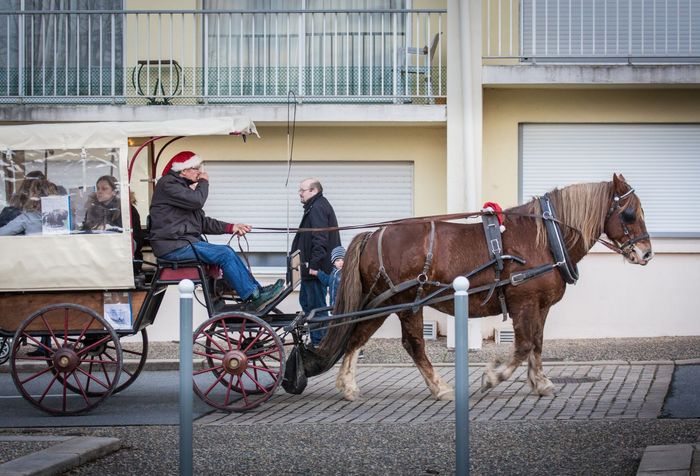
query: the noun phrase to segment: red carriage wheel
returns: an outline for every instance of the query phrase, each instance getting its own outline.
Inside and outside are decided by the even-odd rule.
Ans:
[[[88,307],[72,304],[57,304],[42,308],[25,319],[15,333],[11,361],[11,373],[16,386],[25,399],[38,408],[48,413],[59,415],[78,414],[94,408],[114,391],[120,376],[122,365],[122,353],[119,338],[112,327],[100,316]],[[115,355],[111,358],[106,358],[97,351],[103,347],[113,347]]]
[[[122,360],[121,375],[118,384],[111,393],[115,394],[123,390],[133,383],[145,366],[148,352],[148,339],[146,329],[142,329],[137,337],[128,342],[122,343],[121,348]],[[111,341],[107,341],[95,347],[89,352],[97,360],[107,360],[116,361],[117,354],[119,353],[115,345]],[[89,385],[85,392],[89,396],[98,396],[105,392],[103,389],[95,385]],[[81,390],[73,385],[69,379],[66,383],[69,389],[75,393],[80,393]],[[49,366],[54,373],[57,374],[59,380],[63,381],[63,377],[49,361]]]
[[[193,350],[195,358],[205,358],[205,365],[203,369],[193,370],[194,392],[208,404],[216,408],[228,411],[244,411],[257,407],[271,397],[281,382],[284,372],[284,351],[282,341],[272,328],[264,320],[252,315],[240,313],[218,315],[201,324],[195,332],[193,340]]]

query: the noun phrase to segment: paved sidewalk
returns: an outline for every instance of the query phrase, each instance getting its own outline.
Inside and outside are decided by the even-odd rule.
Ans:
[[[609,419],[655,419],[660,412],[673,374],[673,362],[667,361],[633,363],[618,361],[544,365],[545,372],[556,385],[557,393],[553,396],[533,396],[526,381],[527,366],[520,366],[509,380],[484,393],[480,389],[483,365],[470,366],[470,419],[477,421],[506,420],[586,420]],[[344,401],[334,387],[337,371],[333,370],[319,377],[311,379],[303,395],[290,395],[281,390],[268,401],[256,409],[243,413],[214,412],[196,421],[203,425],[253,425],[269,423],[378,423],[444,421],[455,421],[455,408],[453,402],[437,401],[432,397],[418,371],[413,365],[359,365],[357,379],[362,394],[356,402]],[[450,365],[435,366],[442,378],[454,385],[454,367]]]
[[[262,434],[265,441],[270,440],[269,432],[289,430],[290,435],[278,441],[289,441],[289,454],[298,454],[292,435],[310,425],[333,441],[342,433],[352,432],[364,435],[382,435],[382,442],[397,439],[396,428],[407,434],[434,430],[448,447],[454,444],[451,436],[445,437],[444,429],[454,425],[455,417],[454,403],[434,400],[416,368],[405,364],[360,364],[357,377],[362,396],[355,402],[344,401],[334,386],[338,368],[311,380],[303,395],[290,395],[281,390],[262,406],[246,413],[213,412],[196,420],[197,435],[209,435],[212,441],[227,440],[241,434]],[[470,419],[476,423],[471,430],[485,429],[517,433],[521,427],[533,431],[548,424],[546,433],[553,437],[560,431],[569,431],[572,425],[606,425],[594,438],[601,439],[613,427],[605,424],[612,419],[622,425],[643,425],[647,422],[656,422],[670,385],[674,367],[672,360],[641,362],[609,361],[545,363],[545,372],[555,384],[557,392],[554,396],[542,397],[531,394],[526,379],[526,366],[520,366],[509,380],[486,392],[479,392],[484,364],[470,365]],[[686,445],[649,446],[639,467],[640,474],[667,469],[675,471],[680,464],[687,468],[683,474],[692,474],[693,451]],[[79,474],[94,474],[98,467],[112,468],[113,474],[124,474],[124,467],[135,463],[124,456],[134,451],[133,442],[136,435],[144,434],[138,448],[154,439],[146,435],[161,428],[125,427],[124,432],[131,449],[84,466]],[[450,364],[440,364],[435,367],[443,378],[454,385],[454,367]],[[11,464],[20,465],[37,459],[35,453]],[[115,436],[118,430],[103,429],[92,433]],[[27,467],[21,474],[45,474]],[[157,462],[144,462],[137,454],[137,464],[147,466]],[[215,443],[199,442],[199,448],[208,448]],[[176,435],[178,430],[169,427],[162,430]],[[509,430],[500,426],[510,421]],[[259,441],[256,437],[247,437],[251,442]],[[407,436],[413,445],[418,441]],[[472,448],[480,447],[477,439]],[[683,456],[681,463],[675,454]],[[670,440],[656,440],[659,444]]]

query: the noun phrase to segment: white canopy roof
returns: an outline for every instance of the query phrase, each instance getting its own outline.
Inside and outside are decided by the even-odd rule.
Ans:
[[[258,134],[254,124],[248,117],[231,117],[184,119],[163,121],[119,122],[64,123],[0,126],[0,152],[9,149],[18,150],[52,148],[109,147],[119,147],[130,137],[173,136],[197,136],[238,134],[245,135]]]
[[[132,240],[128,220],[124,220],[124,233],[16,236],[0,236],[0,291],[78,290],[83,289],[131,289],[134,285],[132,263]],[[118,152],[120,177],[127,177],[128,137],[179,136],[202,136],[239,134],[244,135],[257,134],[255,126],[250,119],[243,117],[221,117],[219,118],[189,119],[153,122],[62,123],[0,126],[0,153],[10,150],[75,149],[84,148],[115,148]],[[124,214],[129,208],[128,189],[122,188],[121,193],[121,208]]]

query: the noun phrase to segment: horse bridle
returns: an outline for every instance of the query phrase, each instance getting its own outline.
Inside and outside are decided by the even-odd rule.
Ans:
[[[631,254],[634,246],[638,242],[644,240],[649,239],[649,233],[644,233],[635,237],[632,236],[627,225],[630,222],[624,218],[625,210],[618,214],[623,232],[628,239],[624,243],[620,244],[615,240],[611,238],[612,243],[602,239],[598,238],[598,241],[610,249],[626,257]],[[611,205],[606,216],[606,223],[614,212],[622,208],[620,204],[621,201],[635,192],[634,188],[630,187],[628,191],[621,195],[614,194],[613,196]]]

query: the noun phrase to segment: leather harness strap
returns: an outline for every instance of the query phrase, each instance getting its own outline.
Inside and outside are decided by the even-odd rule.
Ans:
[[[495,277],[487,295],[481,304],[484,305],[488,302],[496,290],[503,318],[503,322],[507,320],[508,314],[503,287],[497,285],[500,281],[501,272],[504,268],[502,252],[503,248],[500,227],[500,222],[496,214],[492,213],[482,215],[482,221],[485,237],[490,258],[495,261],[494,266]]]
[[[562,277],[567,284],[575,284],[579,276],[577,265],[571,261],[566,247],[564,241],[554,207],[549,198],[549,193],[539,198],[542,211],[542,216],[547,234],[551,252]]]

